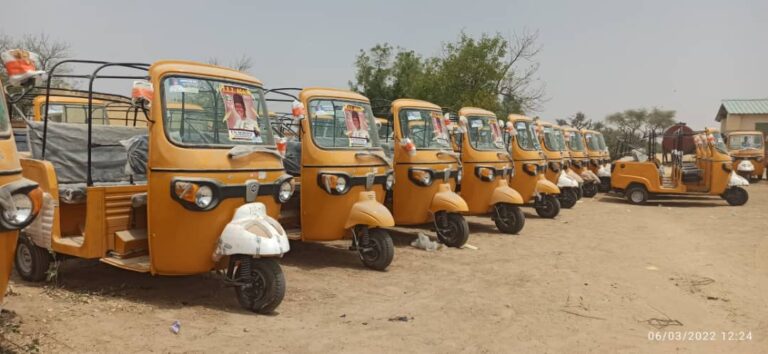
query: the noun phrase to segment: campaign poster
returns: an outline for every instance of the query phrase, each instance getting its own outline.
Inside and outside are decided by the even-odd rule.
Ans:
[[[432,119],[433,126],[434,140],[440,144],[445,145],[449,145],[448,133],[447,129],[444,124],[443,117],[442,113],[434,111],[429,113]]]
[[[259,116],[254,106],[253,96],[249,89],[241,87],[229,85],[222,85],[220,89],[220,93],[224,103],[225,113],[224,120],[227,124],[229,139],[233,141],[245,141],[257,143],[261,143],[262,139],[260,135],[260,130],[258,122]]]
[[[365,108],[361,106],[350,104],[346,104],[343,109],[347,131],[346,134],[348,137],[350,146],[370,146],[370,140],[368,123],[366,119]]]
[[[498,120],[492,119],[494,120],[489,120],[489,124],[491,129],[493,144],[498,148],[503,148],[504,146],[501,129],[498,124]]]

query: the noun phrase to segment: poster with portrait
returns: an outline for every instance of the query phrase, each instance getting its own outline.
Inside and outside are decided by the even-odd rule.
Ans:
[[[449,145],[448,131],[444,124],[443,117],[442,113],[435,111],[429,113],[432,120],[434,140],[438,143],[442,145]]]
[[[498,121],[495,119],[490,119],[489,121],[489,125],[491,129],[492,139],[494,145],[498,148],[504,148],[504,144],[501,129],[498,124]]]
[[[365,147],[370,146],[369,126],[366,117],[365,107],[351,104],[346,104],[343,108],[345,118],[346,130],[347,128],[346,134],[348,137],[350,146],[361,146]]]
[[[223,121],[226,122],[228,131],[229,139],[233,141],[246,141],[256,143],[261,143],[262,139],[258,122],[259,116],[254,106],[254,101],[253,96],[249,89],[241,87],[229,85],[221,85],[220,92],[224,104],[225,112]]]

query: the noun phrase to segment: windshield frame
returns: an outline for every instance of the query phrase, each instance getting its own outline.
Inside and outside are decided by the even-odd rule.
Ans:
[[[714,142],[711,144],[720,152],[726,154],[730,154],[727,146],[724,141],[724,135],[720,132],[712,132],[711,134],[714,138]]]
[[[589,152],[598,152],[602,151],[599,144],[597,137],[596,139],[596,134],[591,132],[588,132],[584,134],[584,136],[585,146]],[[587,135],[591,135],[591,139],[587,137]],[[596,146],[597,147],[593,146],[592,142],[594,142]]]
[[[407,111],[420,113],[427,112],[430,116],[434,113],[440,114],[441,120],[443,115],[442,111],[431,108],[419,107],[405,106],[399,108],[397,117],[400,128],[399,132],[403,139],[410,138],[418,150],[437,151],[452,150],[451,142],[449,133],[444,123],[442,121],[442,130],[446,137],[446,145],[443,147],[423,147],[416,144],[416,140],[411,137],[406,137],[403,130],[405,123],[404,125],[403,119],[405,119],[406,124],[410,122],[407,117]],[[422,117],[420,121],[424,122],[426,128],[427,120]],[[431,131],[434,132],[434,125],[430,124]],[[430,144],[435,137],[433,133],[431,133],[433,139],[430,139]],[[410,126],[409,129],[409,134],[410,133]],[[425,138],[427,137],[425,133]]]
[[[569,131],[570,135],[569,139],[567,140],[566,141],[566,146],[570,151],[577,152],[584,152],[586,148],[585,145],[584,141],[584,137],[582,133],[578,131]],[[580,146],[580,149],[575,149],[572,145],[572,139],[575,137],[578,142]]]
[[[271,123],[269,120],[268,110],[264,94],[265,89],[261,86],[252,82],[247,82],[224,78],[209,76],[202,76],[179,73],[170,73],[159,78],[159,87],[161,98],[160,106],[163,131],[164,136],[172,145],[189,149],[231,149],[236,146],[247,146],[276,147],[275,139],[272,133]],[[267,128],[262,128],[261,134],[267,134],[268,138],[265,143],[221,144],[190,144],[177,141],[169,135],[170,132],[166,126],[167,118],[166,112],[169,110],[165,92],[165,85],[166,81],[173,78],[178,79],[185,79],[202,80],[224,84],[230,84],[234,85],[245,86],[249,89],[258,88],[258,99],[261,109],[259,113],[266,119]],[[213,119],[219,119],[217,116]]]
[[[546,125],[541,125],[541,138],[543,141],[543,146],[549,151],[561,151],[559,148],[559,144],[556,139],[555,132],[555,127]],[[547,140],[548,133],[549,135],[549,140],[557,146],[550,146]],[[546,131],[549,130],[549,133]]]
[[[555,139],[558,143],[559,151],[564,152],[568,150],[568,149],[565,142],[564,130],[562,128],[554,127],[553,128]]]
[[[759,150],[765,148],[765,140],[764,142],[765,137],[761,134],[754,133],[752,134],[732,134],[727,137],[728,141],[726,145],[729,150],[736,150],[755,149]],[[732,147],[731,143],[735,137],[748,137],[753,139],[757,137],[760,144],[758,147],[752,147],[752,146],[744,148],[745,147]]]
[[[368,101],[346,98],[322,95],[312,96],[306,98],[306,115],[304,119],[308,120],[309,135],[313,145],[322,150],[339,150],[356,151],[383,150],[379,137],[378,126],[375,120],[370,102]],[[318,118],[310,118],[311,115],[309,111],[311,104],[311,102],[317,100],[340,101],[349,104],[356,104],[368,107],[366,116],[369,120],[369,136],[371,140],[371,147],[352,146],[340,147],[329,147],[318,144],[315,137],[312,120]]]
[[[605,142],[603,134],[598,132],[595,135],[597,138],[598,145],[600,149],[600,151],[607,151],[607,146]]]
[[[517,146],[521,149],[527,151],[542,151],[540,143],[539,145],[538,137],[535,131],[535,126],[534,122],[525,120],[518,120],[513,122],[513,127],[517,132],[515,139]],[[527,148],[521,145],[520,142],[521,131],[517,129],[517,125],[521,123],[526,125],[525,133],[527,137],[533,146],[531,148]]]
[[[4,140],[11,138],[12,127],[10,119],[10,115],[8,109],[5,98],[5,93],[0,91],[0,139]],[[0,83],[0,89],[4,88]]]
[[[466,116],[467,120],[467,124],[466,139],[468,139],[471,148],[477,151],[486,151],[507,152],[507,147],[504,138],[505,133],[503,128],[501,124],[499,124],[500,121],[497,117],[488,115],[469,115],[471,116]],[[496,125],[499,126],[501,147],[496,146],[496,147],[488,149],[478,148],[475,141],[471,138],[470,129],[472,129],[470,119],[482,119],[486,121],[492,120],[496,120]]]

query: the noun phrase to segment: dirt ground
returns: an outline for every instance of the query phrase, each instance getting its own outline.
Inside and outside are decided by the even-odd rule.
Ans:
[[[526,226],[520,236],[499,235],[488,218],[469,217],[473,249],[444,249],[432,253],[410,247],[411,235],[397,235],[395,261],[386,273],[366,270],[344,244],[292,244],[292,250],[282,262],[288,284],[286,298],[274,316],[258,316],[239,309],[232,291],[212,275],[173,278],[146,276],[116,269],[98,262],[71,260],[61,266],[58,284],[29,284],[15,276],[1,316],[0,351],[81,352],[592,352],[768,352],[768,181],[749,187],[750,201],[745,207],[730,207],[720,199],[667,200],[634,207],[609,196],[581,200],[573,210],[564,210],[556,220],[540,220],[528,209]],[[649,341],[649,336],[671,333],[673,340]],[[173,334],[169,328],[176,319],[182,324],[180,334]]]

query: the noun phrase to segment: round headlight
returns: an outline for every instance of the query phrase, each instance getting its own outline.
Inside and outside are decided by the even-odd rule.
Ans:
[[[394,174],[393,173],[389,173],[386,178],[385,185],[386,190],[392,190],[393,186],[395,182]]]
[[[278,198],[280,203],[286,203],[291,197],[294,191],[293,187],[290,180],[288,180],[281,183],[280,186],[278,194]]]
[[[422,176],[422,183],[425,185],[429,185],[431,182],[431,174],[429,173],[423,173]]]
[[[11,203],[16,208],[12,208],[3,212],[3,216],[6,221],[14,225],[21,225],[29,221],[32,216],[33,206],[32,200],[25,194],[14,194],[11,199]]]
[[[457,183],[461,183],[461,181],[463,177],[463,168],[458,168],[457,173],[456,179]]]
[[[210,206],[213,200],[213,193],[212,189],[208,186],[200,186],[197,191],[195,195],[195,204],[200,208],[204,209]]]
[[[347,187],[347,182],[346,177],[340,176],[339,175],[336,182],[335,189],[337,193],[344,193]]]

